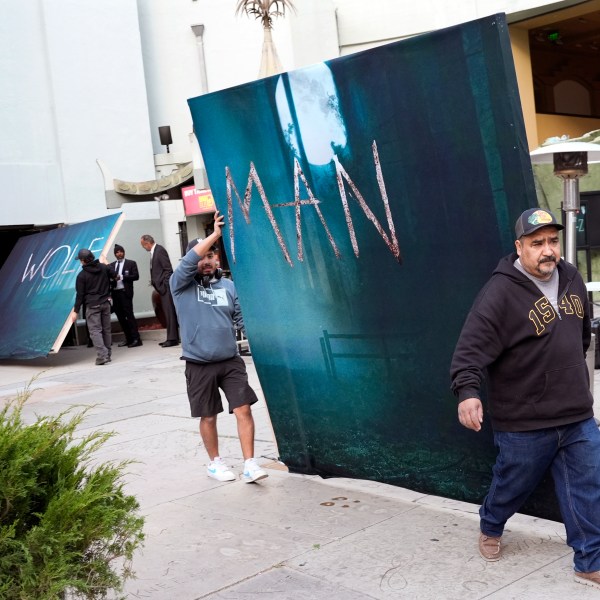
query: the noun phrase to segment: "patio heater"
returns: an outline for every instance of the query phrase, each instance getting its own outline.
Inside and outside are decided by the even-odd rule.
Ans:
[[[579,178],[588,173],[588,163],[600,162],[600,145],[592,143],[567,141],[540,147],[530,153],[532,163],[554,163],[554,174],[563,180],[563,197],[562,208],[565,213],[565,260],[576,266],[577,262],[576,255],[576,227],[577,215],[580,209]]]

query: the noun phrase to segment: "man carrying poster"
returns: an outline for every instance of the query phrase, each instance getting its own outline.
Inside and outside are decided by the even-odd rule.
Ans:
[[[515,224],[516,252],[503,258],[475,301],[460,335],[451,366],[452,390],[458,398],[458,418],[463,427],[479,432],[484,418],[479,391],[487,371],[489,411],[498,454],[489,491],[480,508],[479,552],[485,561],[498,561],[502,553],[501,539],[507,520],[517,512],[542,479],[547,469],[551,470],[561,514],[567,533],[567,543],[574,551],[574,580],[600,589],[600,432],[594,419],[585,356],[591,335],[587,290],[575,266],[561,259],[559,233],[563,228],[547,210],[533,208],[523,212]]]
[[[259,467],[254,456],[254,435],[255,429],[251,406],[259,400],[249,384],[244,361],[239,355],[235,331],[244,327],[236,290],[232,281],[221,276],[214,245],[220,237],[224,218],[217,210],[215,214],[214,231],[205,239],[191,242],[185,255],[171,277],[171,289],[180,325],[188,395],[192,417],[200,417],[200,433],[210,460],[206,475],[219,481],[234,481],[236,477],[219,454],[217,426],[217,416],[223,409],[219,388],[223,390],[229,405],[229,412],[236,415],[238,434],[245,462],[242,477],[246,483],[251,483],[268,477],[267,473]]]
[[[116,279],[116,272],[109,266],[100,262],[89,249],[80,249],[76,258],[81,262],[82,269],[77,276],[76,283],[76,298],[71,317],[73,324],[77,321],[79,311],[84,302],[86,307],[85,315],[91,339],[97,352],[96,365],[103,365],[111,362],[111,346],[112,342],[111,327],[111,295],[110,290],[111,280]]]

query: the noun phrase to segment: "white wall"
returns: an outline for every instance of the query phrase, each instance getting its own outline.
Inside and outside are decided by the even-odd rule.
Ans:
[[[342,55],[361,50],[409,36],[450,26],[502,12],[508,15],[550,5],[552,10],[557,10],[580,2],[576,0],[569,0],[561,2],[550,2],[546,0],[421,0],[417,2],[401,0],[333,0],[337,10],[340,46]]]
[[[5,11],[0,23],[0,127],[1,134],[0,151],[0,180],[4,184],[1,197],[0,224],[27,223],[47,223],[64,221],[67,213],[59,157],[59,149],[51,100],[52,92],[45,49],[46,43],[45,25],[37,3],[31,2],[10,1],[8,7],[4,1]]]
[[[190,25],[205,25],[203,40],[206,58],[206,73],[210,92],[250,80],[249,72],[257,73],[262,31],[259,25],[249,27],[246,19],[235,18],[235,0],[138,0],[140,29],[142,34],[143,51],[154,152],[161,153],[166,149],[160,145],[158,126],[170,125],[173,141],[170,152],[190,152],[189,135],[192,131],[192,122],[186,99],[202,94],[202,66],[199,59],[196,38]]]
[[[106,214],[103,181],[95,159],[102,159],[116,179],[142,181],[155,178],[153,154],[165,152],[159,141],[158,126],[171,125],[173,137],[171,151],[191,160],[189,136],[193,126],[186,100],[202,92],[202,76],[193,24],[203,24],[208,90],[215,91],[256,79],[259,70],[263,33],[261,23],[243,15],[235,16],[236,0],[2,0],[3,16],[0,20],[0,181],[4,182],[0,202],[0,226],[81,221]],[[418,3],[400,0],[295,0],[297,11],[275,21],[273,36],[283,67],[288,70],[337,56],[341,44],[342,53],[502,11],[513,13],[547,5],[555,10],[575,3],[526,0],[422,0]]]
[[[202,84],[203,78],[196,37],[190,25],[204,25],[203,44],[208,91],[213,92],[257,79],[260,64],[263,35],[261,23],[244,15],[235,15],[236,0],[137,0],[154,152],[158,154],[166,151],[159,141],[158,126],[170,125],[173,139],[170,151],[184,153],[191,159],[189,136],[193,128],[186,100],[204,92]],[[296,11],[274,21],[273,38],[284,69],[290,70],[335,57],[344,54],[408,36],[478,18],[497,12],[512,13],[550,4],[547,0],[462,0],[456,3],[445,0],[423,0],[416,2],[403,0],[295,0]],[[553,8],[574,3],[572,1],[553,3]]]
[[[166,151],[159,141],[158,126],[170,125],[173,141],[170,152],[188,152],[191,160],[189,135],[192,131],[192,121],[186,100],[202,93],[202,74],[196,38],[190,26],[204,24],[203,42],[208,91],[212,92],[255,80],[259,71],[263,39],[262,23],[244,15],[235,15],[236,0],[138,0],[139,14],[154,153]],[[335,14],[332,0],[300,0],[297,14],[290,13],[283,19],[276,19],[273,31],[274,42],[284,69],[288,70],[338,55]]]
[[[284,19],[291,39],[292,61],[288,68],[295,69],[338,57],[339,51],[338,28],[334,0],[302,0],[295,3],[297,10]],[[279,27],[284,21],[278,21],[275,26]]]
[[[2,0],[0,78],[0,115],[3,139],[0,145],[0,179],[4,184],[0,224],[44,224],[60,222],[79,222],[106,214],[103,180],[95,159],[102,158],[119,179],[145,180],[154,178],[151,143],[136,2],[131,0]]]

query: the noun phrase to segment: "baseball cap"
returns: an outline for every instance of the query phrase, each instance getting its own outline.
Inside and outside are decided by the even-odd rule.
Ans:
[[[186,253],[188,252],[195,246],[199,243],[199,240],[196,238],[189,242],[186,249]]]
[[[186,254],[194,247],[198,244],[200,240],[199,238],[195,238],[190,241],[187,246],[186,250]],[[213,251],[213,252],[217,250],[217,248],[216,244],[212,244],[209,250],[209,251]]]
[[[524,211],[516,221],[515,228],[516,240],[523,236],[527,236],[541,228],[548,226],[553,226],[560,230],[564,229],[563,225],[558,223],[554,215],[550,212],[544,209],[538,208],[534,208]]]
[[[77,260],[83,260],[84,262],[88,262],[93,261],[95,257],[93,253],[88,249],[83,248],[81,249],[80,249],[77,256]]]

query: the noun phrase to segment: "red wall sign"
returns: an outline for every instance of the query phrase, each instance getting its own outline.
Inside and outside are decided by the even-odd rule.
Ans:
[[[182,196],[184,204],[184,210],[186,216],[215,212],[216,208],[212,194],[211,189],[198,190],[193,186],[181,187]]]

